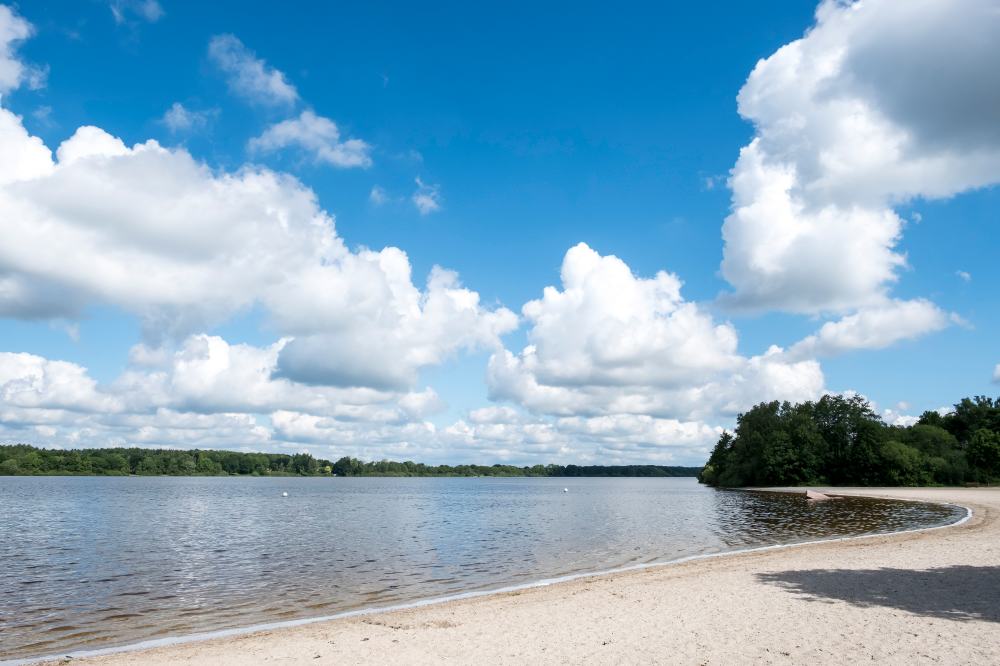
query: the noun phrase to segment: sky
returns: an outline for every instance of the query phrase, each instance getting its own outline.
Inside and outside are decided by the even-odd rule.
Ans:
[[[501,9],[469,3],[358,3],[354,6],[152,0],[65,0],[0,5],[0,441],[55,447],[131,446],[289,452],[444,463],[700,464],[738,414],[765,400],[814,400],[828,393],[865,395],[888,423],[911,424],[924,410],[944,410],[964,396],[1000,393],[1000,305],[997,230],[1000,190],[1000,5],[994,0],[834,1],[712,5],[649,3],[507,3]]]

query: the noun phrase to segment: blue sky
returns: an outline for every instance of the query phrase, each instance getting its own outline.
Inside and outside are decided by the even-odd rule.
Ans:
[[[13,275],[26,293],[54,293],[59,305],[41,315],[0,288],[0,349],[21,360],[0,377],[1,439],[59,446],[118,444],[211,446],[444,460],[701,462],[720,428],[759,399],[811,399],[825,391],[863,393],[894,419],[945,406],[966,395],[996,392],[994,368],[1000,361],[995,231],[1000,177],[992,135],[971,148],[926,118],[906,114],[879,90],[880,62],[916,60],[915,42],[893,34],[873,47],[867,35],[889,20],[928,41],[945,74],[992,47],[951,41],[946,30],[922,32],[936,17],[872,2],[861,8],[800,2],[707,6],[647,4],[504,5],[372,3],[294,11],[277,4],[98,1],[22,3],[7,10],[8,25],[27,26],[7,50],[23,72],[0,86],[0,106],[52,151],[86,125],[120,139],[125,150],[152,139],[173,153],[187,153],[217,178],[257,169],[289,175],[313,192],[351,256],[390,247],[405,252],[418,291],[435,265],[454,271],[466,291],[479,293],[478,311],[432,321],[428,309],[415,331],[387,323],[392,352],[348,304],[310,324],[309,309],[278,315],[289,294],[228,293],[208,317],[194,295],[165,304],[142,287],[145,254],[118,254],[116,243],[143,230],[149,209],[119,209],[75,217],[65,211],[43,234],[109,233],[82,249],[122,262],[115,284],[82,285],[80,274],[27,268],[23,257],[0,257],[0,276]],[[259,349],[294,338],[263,370],[261,391],[285,398],[240,401],[240,382],[225,383],[226,399],[177,393],[178,362],[195,335]],[[268,131],[309,114],[336,125],[337,141],[357,140],[353,165],[319,158],[316,127],[286,126],[296,137]],[[280,82],[278,89],[243,89],[209,45],[223,35],[241,46],[226,53]],[[781,164],[798,169],[785,232],[775,233],[767,190]],[[806,64],[840,45],[852,56],[821,81],[778,51],[792,42]],[[58,373],[49,361],[67,361],[87,378],[71,402],[55,397]],[[935,94],[934,83],[915,75],[890,91],[903,101]],[[231,250],[206,233],[170,241],[223,255]],[[953,13],[988,32],[996,23],[976,17],[988,4],[969,0]],[[191,414],[220,419],[215,435],[203,438],[181,422]],[[295,409],[302,387],[330,388],[321,407]],[[6,224],[46,224],[18,217],[23,193],[12,184]],[[588,267],[577,298],[559,276],[570,265]],[[551,285],[567,298],[539,302],[537,319],[521,311]],[[238,216],[220,233],[246,239],[257,233]],[[783,348],[780,366],[756,374],[772,344]],[[388,365],[384,373],[346,370],[354,358]],[[295,278],[303,298],[337,286]],[[679,296],[652,279],[662,270],[684,283]],[[505,349],[515,358],[502,377],[487,368]],[[726,183],[731,173],[757,179],[742,195]],[[149,189],[150,202],[165,191],[154,178],[121,185]],[[150,333],[165,317],[184,322],[175,333]],[[159,353],[156,363],[135,364],[138,344]],[[755,138],[762,168],[738,157]],[[639,351],[606,353],[634,332]],[[865,123],[840,128],[848,101]],[[436,397],[425,411],[406,406],[429,389]],[[434,196],[434,210],[420,211],[413,200],[419,192]],[[824,159],[846,145],[850,169]],[[716,406],[696,406],[705,392],[727,394]],[[145,391],[158,397],[128,405],[122,395]],[[123,377],[139,371],[144,389],[126,389]],[[997,78],[984,70],[978,88],[995,92]],[[826,324],[833,326],[821,340],[795,346]],[[484,322],[505,308],[520,320]],[[280,271],[256,278],[269,284],[293,271]],[[345,401],[367,413],[342,416]],[[785,242],[793,249],[775,259],[771,251]],[[615,282],[623,265],[635,280]],[[434,335],[424,348],[406,341]],[[186,278],[170,267],[171,285]]]

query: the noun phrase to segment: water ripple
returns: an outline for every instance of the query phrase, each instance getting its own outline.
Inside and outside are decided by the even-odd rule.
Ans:
[[[927,504],[854,498],[812,504],[797,496],[707,489],[688,479],[267,479],[215,478],[0,478],[0,647],[0,657],[14,658],[125,644],[153,638],[314,616],[465,591],[489,589],[571,574],[771,544],[890,531],[948,523],[959,517],[958,509]]]

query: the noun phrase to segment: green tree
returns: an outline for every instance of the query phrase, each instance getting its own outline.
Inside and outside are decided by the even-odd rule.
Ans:
[[[979,471],[979,481],[988,482],[1000,474],[1000,433],[981,428],[972,434],[967,453],[969,462]]]

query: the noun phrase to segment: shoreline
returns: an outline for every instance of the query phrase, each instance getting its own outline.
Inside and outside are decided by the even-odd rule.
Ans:
[[[707,575],[713,568],[738,566],[756,557],[795,559],[796,554],[814,552],[818,548],[828,549],[862,547],[861,542],[893,543],[909,538],[930,538],[929,533],[947,530],[949,534],[963,531],[962,526],[996,528],[995,510],[1000,510],[1000,490],[945,488],[815,488],[831,495],[856,495],[947,504],[965,509],[966,515],[953,523],[886,533],[867,534],[764,546],[690,556],[669,561],[639,564],[607,570],[579,573],[494,589],[472,591],[389,606],[358,609],[327,616],[258,624],[244,627],[149,640],[127,645],[0,662],[2,665],[51,663],[69,658],[89,664],[129,663],[129,657],[141,656],[144,663],[169,663],[180,659],[195,663],[219,662],[220,654],[237,657],[233,663],[246,663],[248,655],[239,653],[238,645],[251,641],[265,643],[266,660],[288,655],[290,649],[301,645],[294,634],[313,634],[363,626],[405,626],[390,622],[393,616],[452,615],[471,606],[497,606],[514,597],[575,595],[574,587],[612,583],[617,581],[626,586],[642,586],[649,583],[642,578],[671,578],[681,572]],[[361,646],[356,650],[342,653],[340,657],[361,663],[380,661],[392,655],[375,651],[370,647]],[[751,488],[748,490],[803,493],[806,488]],[[310,655],[319,661],[324,655]]]
[[[151,639],[119,646],[71,651],[66,653],[6,661],[0,660],[0,666],[23,666],[49,663],[70,658],[76,660],[130,653],[226,638],[234,638],[266,631],[277,631],[321,623],[409,610],[565,584],[580,580],[627,574],[705,560],[818,544],[833,543],[925,532],[956,527],[971,519],[974,513],[970,507],[959,504],[940,502],[946,505],[964,509],[966,514],[954,522],[920,528],[775,544],[687,556],[671,560],[635,564],[622,567],[571,574],[484,590],[476,590],[438,597],[431,597],[389,606],[360,608],[329,615],[255,624],[242,627]],[[796,492],[796,489],[776,488],[747,488],[742,490],[761,492]],[[906,499],[902,501],[924,502],[918,499]]]

